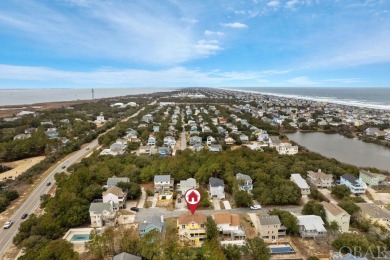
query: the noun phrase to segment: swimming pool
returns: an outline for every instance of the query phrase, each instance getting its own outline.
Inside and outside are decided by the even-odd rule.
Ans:
[[[273,245],[269,246],[272,255],[273,254],[290,254],[295,253],[295,251],[292,246],[288,243],[283,244],[285,245]]]
[[[75,236],[74,234],[70,240],[73,241],[86,241],[90,240],[90,234],[75,234]]]

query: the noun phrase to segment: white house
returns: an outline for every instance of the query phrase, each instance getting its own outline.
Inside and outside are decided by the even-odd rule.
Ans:
[[[103,115],[99,115],[99,117],[98,115],[95,121],[95,122],[99,123],[103,123],[106,122],[106,121]]]
[[[218,178],[211,177],[210,179],[209,177],[209,189],[211,197],[215,197],[219,199],[223,199],[225,198],[224,187],[224,181]]]
[[[180,194],[185,194],[187,190],[192,189],[196,189],[198,186],[196,180],[193,178],[189,178],[186,180],[181,180],[177,185],[177,190],[182,193]]]
[[[89,213],[90,213],[91,227],[95,228],[96,227],[101,227],[107,224],[109,225],[113,225],[116,213],[116,211],[114,208],[114,204],[113,202],[107,203],[98,202],[94,202],[90,204]]]
[[[325,229],[323,220],[319,216],[315,215],[305,215],[301,216],[297,216],[299,228],[300,228],[300,235],[303,237],[313,237],[311,238],[320,237],[325,237],[327,233],[327,230]]]
[[[333,182],[333,178],[331,174],[327,174],[321,171],[319,168],[317,172],[311,171],[307,171],[308,175],[307,175],[310,182],[314,185],[319,188],[329,188],[332,186]]]
[[[164,145],[170,146],[174,146],[176,144],[176,140],[175,139],[173,136],[167,136],[165,137],[164,138]]]
[[[109,203],[110,201],[115,202],[113,203],[119,207],[117,208],[123,208],[126,202],[127,197],[127,193],[123,192],[124,191],[120,188],[115,186],[113,186],[109,188],[102,194],[103,196],[103,203]]]
[[[300,174],[291,174],[290,180],[293,182],[300,188],[301,192],[302,198],[308,198],[306,197],[310,194],[310,190],[309,186],[306,181],[302,178]]]
[[[212,136],[208,136],[206,142],[208,146],[216,142],[216,139]]]
[[[230,235],[232,238],[237,237],[241,240],[245,238],[245,232],[241,229],[240,224],[240,218],[238,214],[232,214],[225,212],[221,213],[216,213],[212,215],[212,217],[217,225],[218,230],[223,234],[226,235]]]
[[[276,149],[279,154],[284,155],[293,155],[298,153],[298,146],[294,146],[289,143],[280,143],[280,145],[275,146]]]
[[[154,136],[150,136],[148,139],[147,145],[150,146],[155,146],[156,144],[156,138]]]
[[[167,194],[173,191],[174,181],[174,179],[169,175],[155,175],[154,178],[154,188],[155,192],[159,192],[161,194]]]

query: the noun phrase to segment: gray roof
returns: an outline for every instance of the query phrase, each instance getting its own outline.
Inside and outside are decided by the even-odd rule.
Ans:
[[[251,177],[249,175],[241,174],[243,173],[239,173],[236,175],[236,179],[238,180],[251,181],[252,181]]]
[[[114,260],[142,260],[142,257],[133,255],[125,252],[119,254],[114,256],[113,259]]]
[[[373,203],[356,203],[356,204],[361,210],[372,218],[379,219],[390,219],[390,213],[386,210],[383,209],[379,207]]]
[[[116,185],[120,182],[130,182],[129,178],[127,177],[116,177],[115,175],[112,177],[107,179],[107,186],[118,186]]]
[[[262,225],[280,225],[281,223],[279,217],[275,215],[263,215],[259,217],[260,223]]]
[[[340,177],[345,178],[343,179],[347,180],[354,185],[357,185],[358,184],[357,179],[357,178],[349,174],[345,174]]]
[[[139,230],[144,230],[148,227],[150,226],[154,226],[162,230],[164,226],[164,224],[161,220],[161,217],[154,215],[154,216],[147,218],[146,222],[143,222],[139,224]]]
[[[155,175],[154,178],[154,182],[168,182],[169,184],[170,180],[170,175]]]
[[[224,181],[218,178],[211,177],[210,179],[209,177],[209,183],[211,187],[225,186],[224,185]]]
[[[89,212],[94,212],[96,214],[102,214],[104,210],[111,211],[111,204],[109,203],[97,202],[99,203],[91,203],[90,205]]]
[[[291,174],[291,178],[293,179],[293,182],[297,184],[299,188],[304,189],[309,189],[309,187],[306,181],[303,179],[301,175],[296,173],[297,174]]]

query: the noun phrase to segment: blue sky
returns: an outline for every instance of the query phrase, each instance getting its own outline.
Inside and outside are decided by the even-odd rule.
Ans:
[[[139,1],[55,0],[1,0],[0,8],[0,88],[11,88],[68,87],[72,88],[93,87],[130,87],[199,86],[222,87],[256,86],[263,87],[320,87],[328,86],[375,87],[390,87],[390,0],[250,0],[244,1],[212,0],[208,1],[174,0]]]

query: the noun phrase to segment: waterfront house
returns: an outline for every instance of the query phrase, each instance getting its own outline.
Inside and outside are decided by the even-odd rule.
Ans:
[[[200,246],[203,242],[206,236],[206,226],[207,220],[206,216],[202,213],[198,211],[192,214],[189,210],[183,214],[179,216],[177,220],[177,224],[179,239],[182,242],[189,241],[192,245],[196,246]]]
[[[333,222],[334,220],[338,225],[340,233],[341,232],[348,232],[349,230],[350,218],[350,214],[349,214],[343,209],[337,205],[332,203],[329,203],[324,201],[320,203],[323,205],[325,212],[325,218],[328,223],[329,224]]]
[[[209,187],[210,195],[211,197],[215,197],[219,199],[223,199],[225,198],[224,185],[224,181],[218,178],[211,177],[210,179],[209,177]]]
[[[366,190],[367,186],[362,180],[363,179],[358,179],[355,177],[349,174],[345,174],[340,177],[340,184],[346,185],[351,191],[354,194],[364,194]]]
[[[318,188],[329,188],[332,186],[333,182],[333,178],[331,174],[327,174],[321,171],[319,168],[317,172],[312,171],[308,171],[308,176],[307,174],[308,179],[312,184]]]
[[[238,182],[239,190],[245,191],[249,192],[253,190],[253,186],[251,177],[249,175],[241,174],[243,173],[238,173],[236,176],[236,178]]]
[[[290,180],[293,182],[300,188],[301,192],[302,198],[308,198],[306,197],[310,194],[310,190],[309,186],[306,181],[302,178],[300,174],[296,173],[297,174],[291,174]]]
[[[259,234],[261,239],[268,243],[273,243],[278,242],[278,240],[286,237],[286,227],[283,226],[278,216],[276,215],[261,215],[259,218]]]
[[[376,223],[380,225],[385,228],[386,228],[387,231],[390,231],[390,212],[387,210],[379,207],[373,203],[356,203],[356,204],[360,209],[359,216],[367,220],[371,221],[371,223]]]
[[[280,143],[280,144],[275,146],[276,149],[279,154],[284,155],[293,155],[298,153],[298,146],[295,146],[289,143]]]
[[[314,238],[321,237],[325,237],[327,233],[327,230],[325,229],[323,220],[319,216],[315,215],[305,215],[301,216],[297,216],[299,228],[300,228],[300,235],[305,238],[308,237]]]
[[[360,170],[359,174],[359,178],[365,183],[367,184],[367,186],[371,188],[380,186],[384,186],[388,185],[387,178],[385,175],[376,173],[372,173],[369,171]]]
[[[154,230],[160,233],[162,233],[165,231],[165,227],[164,218],[162,214],[160,217],[156,215],[152,215],[154,216],[149,217],[143,222],[139,224],[139,233],[142,238],[145,234],[146,234]]]

